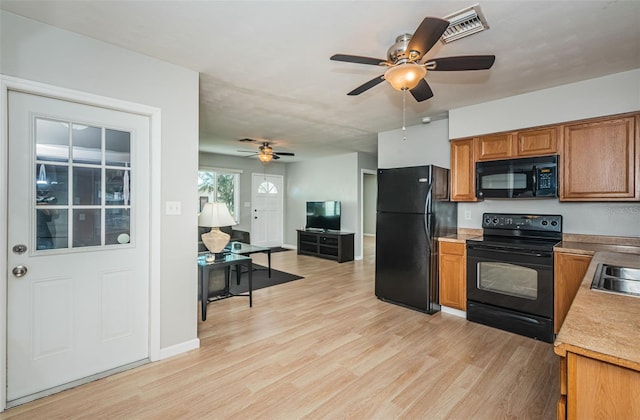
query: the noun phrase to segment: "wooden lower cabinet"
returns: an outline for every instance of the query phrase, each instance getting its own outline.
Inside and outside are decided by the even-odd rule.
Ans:
[[[554,333],[558,333],[573,301],[593,256],[590,255],[578,254],[556,251],[554,253]]]
[[[561,357],[560,370],[560,382],[561,396],[557,405],[557,411],[558,419],[607,419],[640,419],[640,399],[638,395],[640,388],[640,372],[617,365],[576,353],[567,352],[566,357]]]
[[[466,311],[466,244],[454,242],[440,242],[439,267],[440,291],[440,304],[444,306],[464,311]]]

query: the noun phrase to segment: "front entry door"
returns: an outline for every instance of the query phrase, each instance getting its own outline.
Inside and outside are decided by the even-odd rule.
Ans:
[[[252,244],[258,246],[281,246],[283,243],[283,177],[279,175],[252,174],[252,225],[251,240]]]
[[[49,392],[54,388],[148,358],[149,290],[149,121],[148,117],[34,95],[9,91],[9,165],[8,206],[7,399],[9,406]]]

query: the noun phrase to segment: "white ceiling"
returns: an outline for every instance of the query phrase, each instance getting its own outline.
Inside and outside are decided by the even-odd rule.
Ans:
[[[258,147],[237,142],[246,137],[273,142],[275,150],[295,152],[296,158],[284,157],[281,162],[355,151],[377,153],[377,132],[401,128],[403,95],[385,82],[358,96],[347,96],[346,92],[383,73],[383,69],[365,65],[330,61],[331,54],[340,53],[386,58],[386,52],[399,34],[413,32],[425,16],[444,16],[471,5],[478,1],[182,1],[26,1],[0,0],[2,9],[192,69],[200,73],[200,150],[235,155],[238,149],[251,150]],[[418,104],[407,94],[406,125],[419,124],[423,117],[441,118],[451,109],[610,74],[640,68],[640,1],[479,1],[491,29],[447,45],[437,44],[427,57],[493,53],[497,58],[492,70],[473,72],[430,72],[426,77],[436,96]]]

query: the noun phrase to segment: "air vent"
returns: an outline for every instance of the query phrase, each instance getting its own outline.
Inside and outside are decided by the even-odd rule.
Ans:
[[[450,25],[442,36],[441,41],[446,44],[482,31],[489,29],[489,27],[478,3],[474,5],[444,17],[446,19],[450,21]]]
[[[257,142],[255,141],[257,140],[248,138],[244,138],[237,141],[242,142],[248,142],[246,143],[253,142]]]

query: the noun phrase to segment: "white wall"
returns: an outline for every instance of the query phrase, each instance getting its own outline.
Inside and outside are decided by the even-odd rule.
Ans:
[[[197,192],[196,187],[198,148],[198,73],[77,34],[72,33],[9,13],[0,10],[0,73],[6,75],[160,108],[162,113],[161,138],[162,160],[151,165],[161,164],[162,174],[160,195],[163,209],[165,201],[179,201],[182,205],[182,214],[178,216],[155,215],[160,221],[160,285],[160,341],[161,349],[175,348],[197,340],[197,269],[194,259],[197,251],[196,236]]]
[[[450,167],[449,129],[448,120],[444,119],[423,124],[408,127],[405,134],[401,129],[378,133],[378,168],[386,168],[417,166],[432,164],[446,168]],[[406,140],[402,139],[406,134]]]
[[[322,158],[287,164],[287,194],[285,228],[285,243],[292,245],[297,245],[297,234],[296,229],[304,228],[306,221],[306,201],[336,200],[341,202],[341,230],[359,234],[359,217],[360,213],[359,196],[358,153],[351,153],[332,157]],[[355,255],[359,255],[359,250],[354,249]],[[355,248],[360,247],[357,239]]]
[[[449,111],[449,132],[451,139],[483,134],[601,116],[640,110],[640,68],[632,71],[612,75],[516,96]],[[519,212],[563,215],[564,232],[597,235],[640,236],[640,204],[636,202],[618,203],[561,203],[556,200],[488,200],[478,203],[460,203],[458,214],[459,227],[480,228],[482,212]],[[469,212],[470,220],[465,219],[465,212]]]

